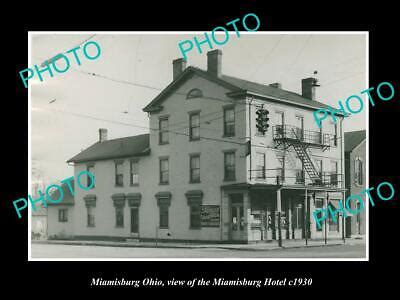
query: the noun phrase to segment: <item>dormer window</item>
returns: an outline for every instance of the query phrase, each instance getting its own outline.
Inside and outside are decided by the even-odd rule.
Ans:
[[[203,97],[203,94],[201,90],[196,88],[188,92],[187,97],[187,99],[198,98],[199,98]]]

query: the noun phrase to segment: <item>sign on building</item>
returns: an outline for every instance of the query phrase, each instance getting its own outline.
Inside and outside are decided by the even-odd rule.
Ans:
[[[201,208],[200,218],[202,227],[219,227],[220,225],[220,206],[218,205],[202,205]]]

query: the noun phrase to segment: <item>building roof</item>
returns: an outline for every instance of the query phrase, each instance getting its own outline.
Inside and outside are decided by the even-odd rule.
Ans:
[[[65,183],[64,182],[61,186],[63,191],[63,199],[61,202],[57,203],[53,203],[49,201],[47,201],[48,206],[63,205],[73,205],[75,204],[74,197],[71,193],[67,184]],[[59,199],[60,197],[60,195],[58,189],[55,189],[51,194],[51,198],[55,200]],[[70,182],[73,192],[74,190],[74,182],[72,179]]]
[[[361,130],[359,131],[345,132],[344,134],[344,138],[345,152],[350,152],[356,147],[363,141],[366,139],[366,132],[365,130]]]
[[[324,108],[328,108],[329,106],[323,103],[305,98],[301,95],[293,92],[270,86],[233,77],[225,75],[218,77],[196,67],[190,66],[172,82],[155,98],[142,110],[147,111],[151,111],[159,106],[166,96],[172,93],[180,84],[194,73],[216,83],[224,86],[229,89],[234,93],[252,93],[267,97],[272,97],[274,100],[283,102],[298,106],[306,107],[314,109]]]
[[[149,141],[149,134],[144,134],[140,135],[108,140],[101,142],[97,142],[70,159],[66,162],[72,162],[76,163],[109,159],[118,158],[140,156],[144,156],[150,154]]]

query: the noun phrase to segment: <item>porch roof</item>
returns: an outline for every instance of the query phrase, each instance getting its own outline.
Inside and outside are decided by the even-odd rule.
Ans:
[[[256,190],[279,190],[277,189],[286,190],[284,189],[291,190],[304,190],[317,191],[338,192],[343,192],[347,190],[344,188],[325,187],[321,186],[313,186],[291,185],[279,185],[273,184],[253,183],[255,184],[249,183],[235,183],[233,184],[223,185],[222,184],[221,189],[226,190],[235,190],[239,189]]]

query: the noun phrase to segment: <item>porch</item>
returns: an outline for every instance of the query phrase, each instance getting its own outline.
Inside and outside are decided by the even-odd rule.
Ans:
[[[345,225],[341,216],[337,216],[336,223],[331,216],[318,228],[313,218],[312,214],[315,209],[324,208],[330,205],[333,210],[338,207],[344,196],[344,189],[307,186],[284,186],[264,184],[253,184],[243,183],[223,186],[223,200],[225,213],[223,217],[225,220],[223,230],[224,238],[233,242],[262,242],[277,241],[281,243],[287,240],[297,240],[302,239],[306,240],[331,239],[344,239]]]

